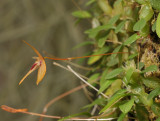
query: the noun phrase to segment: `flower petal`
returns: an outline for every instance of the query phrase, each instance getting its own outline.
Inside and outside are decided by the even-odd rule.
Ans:
[[[23,82],[25,78],[35,70],[37,69],[37,65],[34,65],[37,63],[34,63],[30,70],[28,72],[21,80],[19,83],[19,85]]]
[[[37,80],[36,84],[37,82],[37,86],[39,83],[39,81],[40,83],[45,75],[46,71],[46,65],[44,59],[43,59],[39,61],[41,61],[41,64],[38,70]]]
[[[39,57],[41,59],[43,59],[42,55],[39,53],[37,49],[36,49],[28,43],[27,42],[23,40],[23,42],[24,42],[32,48]]]

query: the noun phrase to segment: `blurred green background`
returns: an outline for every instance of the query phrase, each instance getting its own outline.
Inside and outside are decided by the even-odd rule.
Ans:
[[[32,112],[41,113],[44,107],[50,100],[63,93],[79,85],[80,85],[80,80],[77,79],[73,74],[53,65],[51,60],[47,60],[47,72],[44,79],[38,86],[36,85],[37,71],[33,72],[19,87],[18,84],[21,79],[28,71],[34,62],[36,61],[31,58],[36,55],[32,49],[27,45],[22,42],[22,40],[25,40],[32,45],[42,53],[44,51],[58,57],[64,57],[81,56],[88,51],[84,48],[73,50],[72,48],[76,45],[86,40],[86,38],[83,32],[85,30],[88,28],[89,22],[82,22],[76,26],[75,23],[76,19],[70,13],[77,9],[71,0],[33,0],[1,0],[0,5],[0,71],[0,105],[4,104],[16,108],[28,108]],[[82,90],[72,94],[61,100],[52,105],[48,110],[47,114],[52,115],[66,116],[72,114],[77,113],[81,111],[80,107],[81,107],[88,103],[88,100]],[[14,114],[10,113],[0,110],[0,121],[38,121],[39,117],[22,114]],[[76,0],[77,4],[82,7],[85,1],[85,0]],[[43,121],[53,121],[53,119],[44,118]]]

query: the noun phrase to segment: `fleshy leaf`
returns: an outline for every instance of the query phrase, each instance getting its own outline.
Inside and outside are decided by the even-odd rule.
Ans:
[[[140,36],[135,33],[136,34],[134,34],[127,39],[123,44],[125,45],[129,45],[136,41],[136,40],[140,38]]]
[[[146,20],[145,19],[141,19],[137,22],[136,23],[133,28],[134,31],[139,31],[143,29],[146,24]]]
[[[81,10],[79,11],[75,11],[71,14],[75,17],[80,18],[89,18],[93,16],[87,11],[83,11]]]
[[[119,68],[115,69],[107,74],[105,78],[106,79],[111,79],[115,77],[120,74],[123,70],[122,68]]]
[[[159,38],[160,38],[160,13],[159,13],[157,18],[156,25],[156,32]]]
[[[118,91],[109,99],[107,105],[99,112],[101,113],[105,111],[112,106],[119,100],[125,96],[128,94],[126,94],[127,90],[123,89],[122,89]]]
[[[148,100],[152,99],[156,96],[160,94],[160,88],[159,87],[157,88],[151,92],[150,93],[147,98]]]
[[[134,103],[134,99],[129,100],[131,101],[126,102],[126,103],[119,106],[120,110],[124,113],[126,114],[127,113],[130,111]]]
[[[157,65],[152,65],[146,68],[146,69],[141,72],[142,73],[153,71],[157,71],[158,68]]]

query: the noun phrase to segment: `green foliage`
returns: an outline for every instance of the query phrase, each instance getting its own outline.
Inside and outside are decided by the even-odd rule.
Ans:
[[[114,110],[114,113],[109,117],[120,117],[115,120],[121,121],[125,120],[129,120],[130,113],[135,120],[145,121],[154,120],[159,120],[160,114],[160,104],[154,100],[160,95],[160,67],[159,52],[158,48],[160,47],[159,41],[160,35],[160,0],[114,0],[116,1],[108,0],[89,0],[87,4],[91,6],[90,11],[92,15],[91,19],[92,25],[90,29],[85,31],[88,37],[92,39],[94,49],[92,51],[93,55],[108,53],[115,53],[113,54],[105,56],[91,57],[88,60],[88,64],[94,69],[89,73],[94,76],[98,74],[99,87],[98,85],[95,86],[99,88],[98,95],[102,92],[108,96],[108,99],[104,100],[103,101],[104,97],[97,97],[94,102],[86,106],[85,108],[90,108],[96,104],[100,106],[101,111],[100,109],[99,113],[110,112]],[[96,26],[93,24],[96,20]],[[118,52],[126,52],[124,53],[116,53]]]
[[[151,92],[150,93],[148,96],[148,99],[153,99],[155,96],[160,95],[160,87],[158,87]]]
[[[94,51],[93,55],[103,54],[109,51],[110,48],[107,46],[102,47],[104,48],[98,49],[95,53]],[[90,57],[88,61],[89,66],[90,65],[98,61],[102,56],[92,56],[94,57]]]
[[[125,45],[129,45],[136,41],[136,40],[140,38],[140,36],[136,34],[134,34],[128,38],[123,44]]]
[[[133,28],[134,31],[139,31],[143,29],[146,24],[146,20],[145,19],[141,19],[137,22],[136,23]]]
[[[124,104],[120,105],[119,107],[121,111],[125,114],[129,112],[131,109],[134,103],[134,99],[132,99],[130,100]]]
[[[143,73],[151,71],[157,71],[158,69],[159,68],[155,65],[151,65],[144,70],[141,72]]]
[[[156,23],[156,32],[159,38],[160,38],[160,14],[159,12],[158,17]]]
[[[153,8],[159,11],[160,11],[160,1],[158,0],[149,0]]]
[[[115,77],[121,73],[122,71],[123,73],[123,69],[122,68],[118,68],[110,72],[106,75],[105,79],[111,79]]]
[[[112,106],[118,101],[122,98],[128,95],[126,94],[127,90],[123,89],[122,89],[118,91],[109,99],[107,105],[99,112],[101,113],[105,111]]]

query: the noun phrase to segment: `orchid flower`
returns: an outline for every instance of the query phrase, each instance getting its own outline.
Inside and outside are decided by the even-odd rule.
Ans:
[[[43,57],[35,48],[25,41],[24,42],[32,48],[38,56],[39,57],[34,57],[32,58],[36,59],[35,63],[33,64],[31,68],[28,72],[21,80],[19,83],[19,85],[22,83],[27,76],[37,69],[38,69],[37,82],[36,81],[37,85],[42,81],[42,80],[45,75],[46,71],[46,65],[44,59],[57,60],[70,60],[82,58],[86,58],[94,56],[100,56],[105,55],[118,54],[129,53],[127,52],[120,52],[110,53],[102,54],[94,55],[84,56],[78,57],[62,58],[57,58],[47,57]]]
[[[28,72],[21,80],[19,83],[19,85],[22,83],[27,76],[37,69],[38,69],[37,80],[37,82],[36,82],[38,86],[39,82],[41,82],[44,76],[45,76],[46,70],[46,64],[43,57],[35,48],[25,41],[24,42],[32,48],[38,56],[39,57],[34,57],[32,58],[36,59],[35,63],[33,64],[31,68]]]

